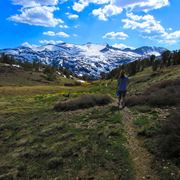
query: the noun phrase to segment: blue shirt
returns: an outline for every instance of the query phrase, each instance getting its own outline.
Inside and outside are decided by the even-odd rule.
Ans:
[[[120,78],[122,77],[119,77],[118,82],[118,90],[121,91],[126,91],[127,87],[128,79],[128,77],[124,76],[125,77]]]

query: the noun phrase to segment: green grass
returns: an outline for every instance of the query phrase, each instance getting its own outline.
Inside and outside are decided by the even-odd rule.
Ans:
[[[164,116],[163,111],[158,112],[153,112],[153,110],[150,111],[152,112],[147,112],[139,114],[139,108],[136,112],[133,108],[132,111],[133,111],[135,116],[139,116],[134,120],[134,125],[136,126],[138,133],[139,136],[144,139],[144,145],[154,156],[154,165],[158,171],[158,174],[160,178],[160,180],[169,179],[175,180],[180,178],[180,174],[179,168],[180,170],[179,162],[179,158],[167,158],[164,154],[164,152],[168,153],[172,153],[171,151],[177,147],[178,147],[178,143],[171,139],[170,139],[168,135],[162,135],[162,129],[164,124],[168,120],[160,120],[160,115],[162,118],[163,114]],[[175,130],[174,130],[169,126],[168,125],[169,129],[168,132],[171,131],[172,133],[172,138],[178,138],[178,135],[174,135],[174,134],[180,132]],[[176,128],[177,126],[172,121],[171,126],[172,126]],[[162,143],[167,146],[162,148]],[[167,145],[166,139],[171,145]]]
[[[9,179],[15,176],[19,179],[23,177],[25,179],[52,179],[56,178],[63,179],[81,178],[88,179],[120,179],[125,180],[133,178],[133,169],[128,152],[124,145],[127,142],[123,135],[122,115],[111,106],[95,107],[89,108],[91,109],[63,112],[57,112],[53,111],[54,105],[58,102],[77,97],[83,94],[91,93],[98,94],[109,94],[115,97],[116,89],[116,80],[105,80],[97,81],[85,86],[66,87],[62,84],[72,81],[67,79],[61,79],[55,82],[48,83],[29,80],[25,76],[17,81],[11,77],[2,79],[1,78],[0,97],[0,174]],[[137,127],[139,133],[145,138],[152,137],[154,133],[158,131],[157,121],[158,115],[154,109],[147,106],[137,106],[131,109],[137,118],[134,122],[135,127]],[[151,76],[152,72],[150,69],[146,69],[142,72],[137,74],[133,77],[130,77],[130,82],[128,91],[128,95],[140,92],[150,85],[159,81],[165,78],[177,78],[179,69],[175,67],[166,70],[158,76]],[[38,77],[40,79],[40,75],[34,74],[32,78]],[[70,98],[64,96],[70,92]]]
[[[121,119],[122,119],[121,114],[111,111],[111,107],[91,108],[87,110],[80,110],[76,112],[58,113],[52,110],[52,108],[56,102],[63,101],[66,99],[62,92],[58,93],[36,94],[27,93],[26,95],[19,95],[22,91],[15,96],[16,90],[13,95],[1,96],[0,111],[0,141],[1,145],[0,154],[0,174],[8,175],[11,179],[16,174],[17,178],[38,179],[50,179],[58,177],[58,178],[65,179],[78,177],[85,178],[93,177],[96,179],[100,179],[116,177],[123,179],[129,179],[133,176],[131,164],[126,148],[124,147],[125,139],[122,134],[123,130]],[[71,98],[72,98],[82,93],[77,91]]]
[[[158,113],[152,109],[148,109],[150,108],[146,106],[144,107],[138,106],[134,108],[132,108],[132,110],[136,117],[133,122],[134,124],[137,128],[138,135],[148,138],[153,136],[153,135],[158,133],[160,129],[160,126],[158,120]]]
[[[134,123],[135,125],[141,128],[141,127],[149,125],[150,121],[149,123],[150,120],[146,117],[140,117],[138,118],[134,121]]]

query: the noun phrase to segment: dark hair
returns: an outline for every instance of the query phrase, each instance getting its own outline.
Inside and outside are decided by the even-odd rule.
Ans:
[[[125,76],[125,71],[123,70],[121,70],[119,77],[122,78],[126,77]]]

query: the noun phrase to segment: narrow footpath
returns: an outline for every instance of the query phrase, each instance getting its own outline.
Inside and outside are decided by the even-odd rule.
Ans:
[[[122,111],[124,128],[125,132],[125,135],[127,139],[127,143],[126,146],[130,154],[130,156],[132,160],[135,173],[135,180],[148,179],[153,180],[157,180],[159,179],[156,174],[152,168],[152,165],[153,157],[144,146],[144,141],[137,137],[137,132],[133,124],[133,116],[132,116],[130,111],[128,108],[124,108]]]

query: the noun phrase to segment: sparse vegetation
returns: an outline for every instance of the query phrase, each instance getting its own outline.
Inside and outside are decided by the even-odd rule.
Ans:
[[[180,113],[180,108],[179,106],[176,110],[172,111],[168,117],[167,116],[167,120],[162,126],[162,130],[160,134],[159,133],[160,138],[159,139],[160,151],[162,152],[163,156],[169,158],[173,158],[180,166],[180,162],[178,161],[180,158],[180,116],[179,111]]]
[[[116,79],[119,75],[119,71],[120,73],[121,69],[124,69],[130,77],[131,76],[132,76],[139,72],[143,71],[144,68],[151,67],[153,71],[159,71],[164,67],[172,66],[175,65],[179,65],[180,63],[180,50],[174,51],[172,52],[168,50],[163,52],[161,57],[157,59],[155,55],[152,55],[148,58],[141,59],[131,62],[130,63],[121,65],[117,68],[113,69],[110,73],[106,74],[103,74],[102,79],[107,78],[105,79],[110,79],[114,77],[116,77]]]
[[[149,88],[146,89],[142,94],[130,96],[127,100],[127,104],[130,106],[139,105],[145,104],[153,106],[160,106],[158,107],[165,106],[170,106],[180,104],[180,79],[175,79],[177,80],[171,80],[163,81],[160,83],[154,85]]]
[[[95,106],[99,106],[106,105],[112,102],[112,98],[111,97],[107,95],[102,95],[91,94],[87,95],[83,95],[75,99],[66,101],[67,102],[61,102],[55,105],[54,109],[57,111],[64,111],[80,109],[87,108]]]
[[[76,80],[69,78],[60,78],[54,81],[48,81],[42,76],[44,72],[36,72],[10,69],[9,72],[1,73],[0,84],[1,84],[0,91],[0,159],[0,177],[12,179],[73,179],[123,179],[121,180],[133,179],[134,174],[132,160],[125,145],[127,140],[124,136],[124,127],[122,123],[123,113],[119,112],[110,102],[109,96],[103,95],[110,94],[115,97],[116,85],[116,80],[102,80],[91,82],[90,84],[79,86],[74,86]],[[179,104],[179,70],[178,66],[167,66],[158,71],[153,72],[151,67],[147,68],[131,77],[127,96],[127,100],[134,105],[127,107],[133,112],[134,120],[133,126],[136,130],[137,138],[145,142],[145,146],[156,157],[154,165],[162,178],[167,178],[175,180],[179,178],[179,158],[176,152],[179,147],[178,140],[179,131],[177,123],[179,118],[178,111],[174,112],[172,110]],[[55,104],[61,104],[64,109],[57,111],[53,110]],[[171,103],[163,98],[163,92],[165,92],[167,98],[172,97]],[[173,116],[166,117],[167,113],[172,111]],[[65,83],[73,84],[73,86],[64,86]],[[162,102],[157,104],[157,100],[162,98]],[[84,94],[88,94],[88,98],[83,98]],[[134,104],[131,97],[136,97]],[[149,98],[155,96],[154,100]],[[91,97],[95,95],[95,100]],[[100,96],[96,94],[104,94],[99,97]],[[144,99],[149,97],[148,101]],[[71,109],[77,109],[72,112]],[[67,107],[65,103],[69,103]]]
[[[55,102],[60,100],[63,101],[64,97],[51,95],[33,95],[23,96],[1,97],[1,101],[0,120],[1,124],[0,128],[1,134],[0,138],[2,147],[0,151],[0,162],[1,160],[0,171],[1,175],[5,176],[10,172],[19,172],[11,177],[33,179],[45,179],[58,178],[65,179],[70,177],[73,178],[93,178],[98,179],[107,177],[110,178],[131,179],[133,175],[132,172],[131,162],[129,158],[128,153],[124,145],[125,139],[122,134],[123,130],[121,119],[121,114],[112,112],[110,107],[96,107],[78,112],[57,113],[49,109]],[[10,104],[6,110],[2,108],[6,106],[7,100]]]
[[[53,67],[47,66],[44,70],[44,74],[46,74],[46,79],[50,81],[52,81],[56,79],[56,69]]]
[[[132,96],[128,98],[129,103],[133,103],[130,105],[133,105],[131,109],[134,113],[135,117],[134,124],[136,126],[139,137],[140,136],[144,139],[145,145],[150,152],[155,155],[155,165],[159,172],[160,179],[172,179],[174,180],[179,179],[180,175],[179,170],[179,160],[180,156],[179,141],[180,143],[179,134],[179,118],[179,110],[180,96],[179,92],[180,79],[172,79],[167,80],[161,79],[157,84],[157,82],[147,88],[140,93]],[[158,76],[152,76],[152,78],[156,78]]]

